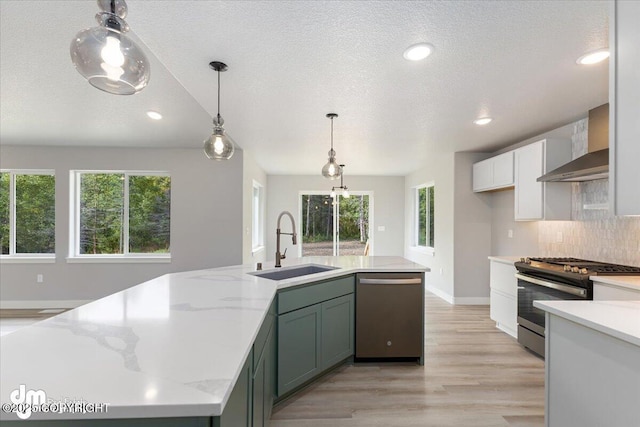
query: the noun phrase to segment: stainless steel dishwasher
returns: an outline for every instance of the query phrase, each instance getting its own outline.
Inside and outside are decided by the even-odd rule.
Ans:
[[[424,325],[424,273],[364,273],[357,275],[356,298],[356,341],[355,358],[419,358],[421,365],[423,361]]]

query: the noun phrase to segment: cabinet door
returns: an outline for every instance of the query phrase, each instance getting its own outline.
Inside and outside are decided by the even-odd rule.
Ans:
[[[500,291],[495,289],[491,289],[490,294],[490,318],[496,322],[498,328],[506,332],[514,337],[517,337],[517,299],[512,296],[505,294]]]
[[[490,261],[490,285],[491,289],[495,289],[500,291],[515,298],[517,297],[517,280],[515,276],[517,270],[513,264],[506,264],[496,261]]]
[[[321,332],[321,303],[280,315],[278,319],[278,369],[277,394],[280,396],[309,380],[321,371],[320,360]]]
[[[473,166],[473,191],[475,192],[482,191],[491,187],[493,180],[493,168],[492,159],[488,159],[475,163]]]
[[[263,351],[258,361],[254,364],[255,368],[253,375],[253,401],[252,416],[253,418],[252,427],[263,427],[267,425],[270,418],[275,391],[274,382],[275,369],[274,362],[275,353],[274,328],[271,328],[266,340]]]
[[[500,188],[510,186],[514,184],[514,168],[513,153],[512,151],[504,153],[493,158],[493,188]]]
[[[253,362],[252,354],[250,353],[242,369],[221,416],[213,419],[213,427],[251,427],[252,372]]]
[[[543,183],[535,181],[544,173],[544,141],[540,141],[517,149],[515,152],[515,171],[516,175],[515,184],[515,220],[533,220],[544,219],[543,215],[544,197],[544,188]]]
[[[350,294],[322,303],[322,370],[329,368],[354,354],[354,295]]]
[[[640,44],[640,27],[637,20],[640,15],[640,4],[636,1],[611,1],[613,10],[610,16],[610,46],[614,47],[610,61],[610,85],[609,89],[610,103],[610,192],[612,196],[615,215],[640,215],[640,192],[638,186],[640,179],[640,169],[637,162],[640,157],[640,84],[640,53],[637,48]]]

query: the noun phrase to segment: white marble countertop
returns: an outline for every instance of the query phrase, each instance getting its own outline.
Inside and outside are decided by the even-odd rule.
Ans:
[[[634,290],[640,291],[640,276],[590,276],[590,279],[596,282]]]
[[[43,390],[49,400],[80,399],[93,403],[109,403],[108,412],[81,416],[69,414],[33,413],[31,419],[178,417],[183,416],[215,416],[221,414],[264,319],[278,289],[363,271],[424,272],[430,269],[399,257],[313,257],[283,260],[283,267],[310,263],[334,266],[340,269],[277,282],[247,274],[255,269],[249,265],[167,274],[4,336],[0,338],[0,402],[10,403],[10,394],[22,384],[29,390]],[[0,420],[17,420],[17,415],[0,411]]]
[[[569,320],[584,326],[617,338],[640,347],[640,301],[567,301],[534,301],[534,306],[555,315]]]
[[[511,256],[489,256],[488,258],[489,260],[498,262],[506,264],[512,265],[516,262],[520,261],[521,257]]]

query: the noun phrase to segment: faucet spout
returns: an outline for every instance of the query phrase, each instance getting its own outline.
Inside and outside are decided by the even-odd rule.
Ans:
[[[285,258],[285,254],[281,254],[280,249],[280,238],[282,234],[291,235],[293,245],[297,245],[297,238],[295,221],[293,216],[289,211],[284,211],[279,214],[277,221],[277,226],[276,233],[277,237],[276,242],[276,257],[275,267],[281,267],[281,260]],[[283,233],[280,228],[281,218],[285,215],[289,217],[292,227],[292,233]]]

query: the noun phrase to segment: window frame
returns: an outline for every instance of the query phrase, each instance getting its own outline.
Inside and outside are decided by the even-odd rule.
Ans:
[[[9,254],[0,254],[0,262],[5,263],[54,263],[56,258],[56,253],[57,239],[55,239],[55,219],[54,222],[54,253],[16,253],[17,246],[16,239],[16,175],[46,175],[54,177],[54,193],[55,195],[56,178],[55,169],[16,169],[2,168],[0,173],[9,173]],[[54,214],[56,210],[56,199],[54,195]]]
[[[413,187],[413,237],[413,248],[419,251],[434,254],[435,252],[435,217],[434,220],[434,229],[430,232],[430,219],[429,188],[434,192],[434,212],[435,210],[435,182],[431,181]],[[420,192],[421,189],[426,189],[426,205],[425,210],[426,214],[425,223],[425,245],[420,244]],[[429,246],[430,237],[434,237],[433,242],[433,246]]]
[[[251,235],[252,241],[252,255],[265,249],[265,212],[266,208],[265,197],[265,190],[263,185],[257,181],[253,179],[252,188],[252,221],[251,225],[252,229]],[[256,203],[256,190],[258,193],[258,199]]]
[[[67,263],[171,263],[171,252],[165,253],[129,253],[129,176],[159,176],[172,178],[170,172],[166,171],[122,170],[70,170],[70,199],[69,252],[67,259]],[[80,246],[79,242],[80,234],[80,216],[81,178],[82,174],[124,174],[123,203],[123,243],[124,254],[79,254]]]

